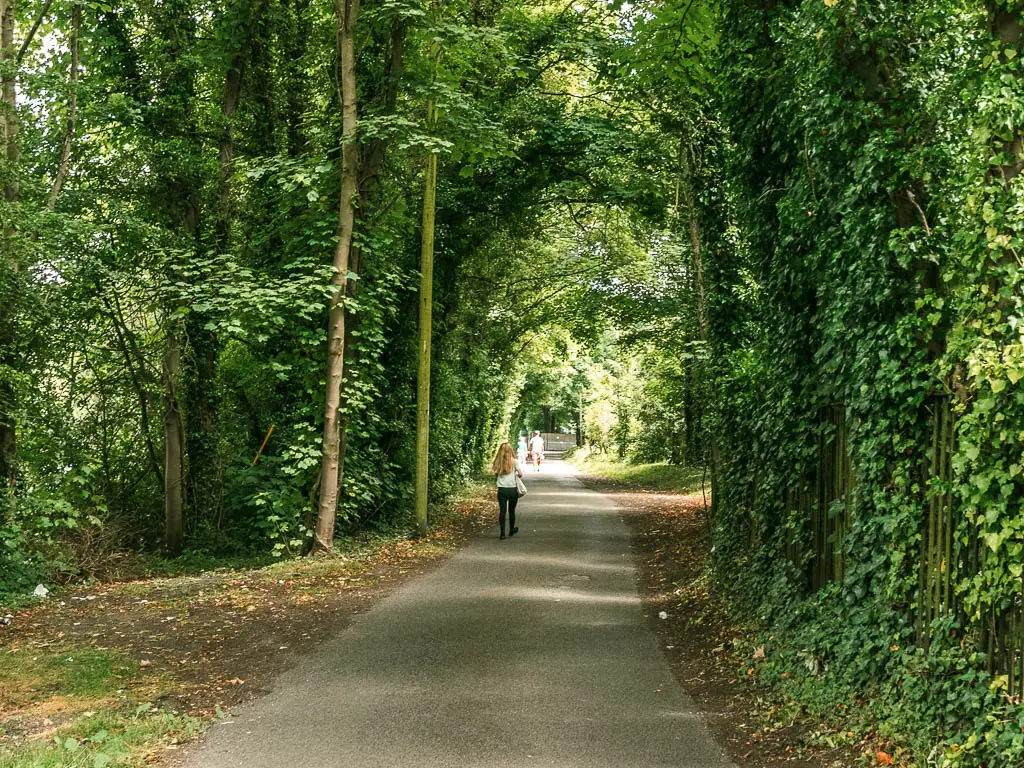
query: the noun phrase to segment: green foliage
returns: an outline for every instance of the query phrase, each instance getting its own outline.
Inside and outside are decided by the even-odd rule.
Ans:
[[[665,463],[653,463],[639,464],[609,460],[586,449],[574,453],[571,458],[573,464],[586,473],[650,490],[659,490],[674,493],[697,493],[701,492],[704,473],[701,469]]]
[[[0,200],[6,233],[0,281],[5,310],[0,322],[0,421],[10,418],[17,432],[17,480],[0,516],[4,588],[24,590],[38,580],[102,574],[104,561],[123,549],[159,552],[164,512],[164,417],[169,400],[164,354],[174,341],[183,347],[181,378],[173,397],[185,431],[186,545],[194,558],[300,554],[307,548],[317,482],[329,257],[335,245],[339,167],[337,87],[330,75],[336,40],[330,8],[199,1],[82,8],[79,78],[70,82],[70,6],[51,10],[27,54],[16,80],[22,102],[19,164],[3,168],[4,183],[18,175],[21,194]],[[360,141],[363,163],[377,169],[362,191],[355,240],[360,259],[351,294],[345,389],[345,461],[338,525],[342,532],[392,525],[406,517],[411,496],[412,417],[420,171],[425,150],[441,154],[431,479],[434,499],[450,494],[478,469],[506,429],[526,360],[514,358],[528,336],[560,323],[580,340],[602,332],[584,274],[608,284],[644,254],[633,238],[639,210],[660,216],[664,179],[652,187],[650,170],[661,161],[656,130],[633,133],[613,105],[575,98],[585,70],[617,50],[615,16],[606,8],[455,4],[437,20],[416,3],[369,4],[360,17]],[[77,109],[67,178],[51,209],[49,192],[65,143],[72,92]],[[438,104],[440,120],[425,133],[420,106],[428,96]],[[536,226],[559,228],[566,241],[553,246]],[[578,396],[583,375],[577,370],[563,410]],[[444,64],[435,74],[432,50],[444,39]],[[19,29],[40,8],[19,5]],[[583,228],[567,224],[560,206],[570,206]],[[552,310],[550,289],[567,300]],[[403,67],[392,72],[397,42]]]
[[[1022,443],[1015,424],[1018,331],[1013,317],[1020,263],[1002,257],[1019,232],[1019,187],[998,169],[1010,159],[999,151],[1020,134],[1019,108],[1003,102],[991,111],[992,95],[1019,81],[1019,39],[994,45],[989,17],[973,8],[937,2],[903,6],[825,1],[768,7],[739,2],[723,4],[720,35],[722,77],[714,115],[726,130],[703,143],[716,189],[701,196],[703,222],[733,221],[735,232],[709,230],[716,258],[709,262],[710,348],[718,382],[714,431],[721,457],[715,485],[717,567],[721,588],[741,612],[775,637],[773,671],[778,685],[821,712],[859,696],[871,701],[865,725],[912,744],[917,764],[1011,765],[1024,757],[1014,726],[1021,713],[1000,660],[986,646],[990,631],[1015,644],[1005,618],[1020,610],[1022,551],[1020,546],[1017,454]],[[852,495],[821,514],[849,515],[849,528],[834,543],[845,565],[834,582],[810,591],[804,575],[815,559],[808,507],[797,502],[803,493],[824,493],[819,449],[838,437],[820,414],[839,403],[845,415],[844,448],[851,462]],[[928,624],[920,563],[927,550],[928,514],[946,498],[957,533],[938,571],[956,574],[952,601]],[[950,475],[934,459],[936,420],[949,401],[957,417]]]
[[[0,584],[0,594],[30,591],[41,579],[55,577],[64,579],[84,575],[67,543],[77,535],[101,528],[103,524],[97,514],[102,514],[103,510],[73,503],[79,499],[67,499],[38,492],[19,496],[9,495],[0,502],[0,565],[3,569],[4,577]],[[78,475],[71,479],[86,483],[85,477]]]
[[[1019,704],[991,638],[1020,614],[1024,551],[1022,264],[1022,65],[1020,7],[1000,0],[978,6],[941,0],[896,5],[848,0],[682,2],[572,5],[455,2],[439,17],[405,1],[364,4],[359,23],[359,150],[363,167],[349,292],[340,532],[400,526],[408,519],[412,484],[419,206],[425,153],[440,155],[430,476],[435,501],[463,486],[502,440],[535,428],[573,431],[602,462],[638,461],[650,470],[602,469],[669,484],[705,471],[713,479],[716,586],[741,616],[776,638],[761,675],[821,711],[870,693],[872,722],[913,743],[915,758],[963,766],[1020,761]],[[80,79],[69,79],[70,5],[52,9],[19,70],[20,160],[0,162],[0,224],[0,437],[17,432],[16,453],[0,442],[16,481],[0,500],[0,589],[28,590],[37,579],[92,575],[111,551],[158,551],[163,522],[165,414],[183,413],[187,539],[196,563],[218,555],[292,557],[309,547],[318,479],[330,255],[335,247],[340,163],[334,20],[327,5],[192,1],[82,7]],[[824,490],[822,456],[840,441],[850,468],[835,499]],[[949,552],[920,568],[931,514],[950,518]],[[68,176],[53,205],[48,201],[65,143],[72,91],[78,105]],[[935,453],[937,415],[949,410],[954,423],[949,460]],[[936,599],[921,585],[929,569],[949,577],[951,595]],[[184,351],[178,389],[165,370],[165,353],[180,341]],[[807,579],[827,548],[837,565],[824,586]],[[437,125],[423,129],[425,101],[438,105]],[[19,6],[19,29],[42,5]],[[831,544],[819,539],[818,520],[834,527]]]

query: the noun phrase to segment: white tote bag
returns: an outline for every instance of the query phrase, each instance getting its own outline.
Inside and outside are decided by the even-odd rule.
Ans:
[[[517,492],[519,498],[521,498],[527,494],[527,488],[518,473],[516,473],[515,476]]]

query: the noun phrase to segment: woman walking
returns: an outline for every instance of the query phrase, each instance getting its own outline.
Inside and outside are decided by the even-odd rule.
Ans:
[[[512,447],[509,442],[503,442],[499,448],[491,466],[491,470],[497,477],[497,493],[499,508],[500,539],[504,540],[506,536],[506,515],[508,519],[508,535],[513,536],[518,532],[518,528],[515,524],[515,512],[519,496],[517,479],[522,477],[522,472],[518,467]]]

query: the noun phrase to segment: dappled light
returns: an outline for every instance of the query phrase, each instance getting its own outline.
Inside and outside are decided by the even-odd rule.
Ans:
[[[195,768],[334,765],[342,754],[354,766],[766,766],[785,760],[930,768],[1024,766],[1024,13],[1020,0],[788,0],[335,0],[0,0],[0,768],[119,768],[168,759]],[[212,746],[184,756],[209,726]]]

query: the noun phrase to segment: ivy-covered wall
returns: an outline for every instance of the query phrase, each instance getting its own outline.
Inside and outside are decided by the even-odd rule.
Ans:
[[[877,2],[834,0],[755,2],[728,0],[722,18],[722,134],[705,140],[705,159],[715,191],[703,194],[704,216],[717,257],[708,264],[711,342],[717,381],[716,561],[722,589],[772,637],[762,673],[826,708],[861,697],[874,697],[889,720],[913,735],[919,764],[1014,765],[1024,759],[1024,590],[1024,473],[1021,307],[1022,186],[1021,9],[1017,3]]]

